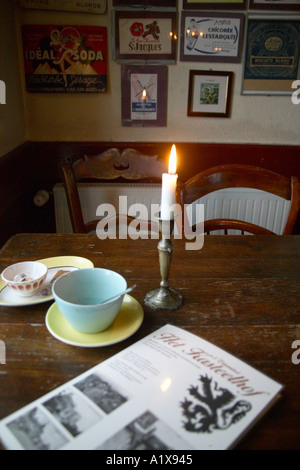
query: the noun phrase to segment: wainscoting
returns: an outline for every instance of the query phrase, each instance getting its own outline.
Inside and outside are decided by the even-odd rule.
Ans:
[[[60,163],[65,160],[73,160],[85,154],[98,154],[114,146],[121,150],[131,147],[147,155],[156,155],[161,159],[167,162],[169,158],[172,143],[100,142],[27,142],[22,145],[0,159],[0,246],[14,233],[27,232],[56,232],[53,190],[54,186],[62,181],[60,170]],[[277,172],[289,177],[293,175],[300,178],[300,146],[242,144],[186,143],[176,143],[178,159],[178,170],[179,178],[184,181],[203,169],[225,163],[245,163],[260,166]],[[35,206],[33,202],[34,195],[40,190],[47,190],[50,195],[49,201],[42,207]],[[300,235],[300,219],[294,231]]]

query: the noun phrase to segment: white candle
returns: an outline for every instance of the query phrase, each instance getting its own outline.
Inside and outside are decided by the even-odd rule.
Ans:
[[[176,202],[176,188],[178,175],[176,173],[176,160],[177,158],[175,145],[173,145],[172,148],[169,161],[169,172],[162,175],[162,183],[161,206],[161,219],[166,220],[170,220],[171,216],[170,211],[172,207]]]

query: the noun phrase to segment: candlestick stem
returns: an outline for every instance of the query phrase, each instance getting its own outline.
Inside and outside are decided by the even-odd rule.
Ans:
[[[145,298],[145,304],[149,307],[155,310],[163,309],[168,310],[176,310],[182,305],[183,299],[181,295],[176,290],[169,288],[169,276],[172,258],[172,254],[174,247],[169,235],[173,232],[174,224],[174,220],[163,220],[159,219],[159,226],[162,234],[162,238],[158,244],[159,258],[160,270],[161,278],[160,287],[148,293]]]

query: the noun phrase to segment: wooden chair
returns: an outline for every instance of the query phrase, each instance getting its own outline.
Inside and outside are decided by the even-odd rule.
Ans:
[[[166,166],[163,161],[157,160],[157,156],[147,156],[133,149],[128,148],[120,152],[117,148],[112,148],[96,156],[85,156],[73,162],[68,162],[61,165],[63,179],[73,230],[76,233],[87,233],[96,230],[99,220],[84,221],[77,184],[81,181],[87,182],[96,181],[108,182],[117,180],[130,182],[149,183],[161,182],[162,174],[167,171]],[[153,230],[153,224],[149,220],[148,228]],[[117,213],[117,224],[120,220],[120,215]],[[133,219],[128,216],[128,222]]]
[[[284,235],[292,234],[293,229],[299,213],[300,203],[300,187],[299,180],[295,177],[287,178],[272,171],[255,166],[240,164],[228,164],[214,167],[201,172],[196,175],[180,186],[180,202],[183,212],[186,217],[186,206],[213,192],[227,188],[250,188],[267,192],[291,202],[290,205],[286,222],[281,233]],[[245,220],[240,220],[225,218],[204,220],[204,233],[210,234],[212,232],[218,230],[225,230],[221,233],[228,234],[228,229],[239,230],[243,234],[247,233],[261,235],[274,235],[275,232],[257,224],[252,223]],[[196,227],[191,227],[194,232]]]

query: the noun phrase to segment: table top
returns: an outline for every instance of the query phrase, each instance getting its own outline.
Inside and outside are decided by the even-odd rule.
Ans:
[[[138,284],[132,296],[140,302],[144,310],[144,320],[138,331],[131,337],[120,343],[100,348],[80,348],[66,344],[54,338],[45,327],[45,316],[52,302],[20,307],[10,307],[0,306],[0,340],[4,341],[6,348],[6,364],[0,364],[0,419],[79,375],[165,324],[170,323],[196,334],[237,356],[284,385],[283,397],[243,439],[236,449],[300,449],[300,366],[292,362],[292,343],[300,338],[300,236],[206,236],[203,248],[198,251],[185,249],[185,240],[175,240],[170,275],[170,286],[183,294],[184,304],[176,311],[155,311],[144,305],[145,294],[159,286],[161,280],[158,261],[157,240],[100,240],[94,235],[64,234],[19,234],[12,237],[0,251],[0,271],[10,264],[26,260],[35,260],[56,256],[80,256],[90,259],[96,267],[103,267],[117,271],[126,277],[128,284]]]

